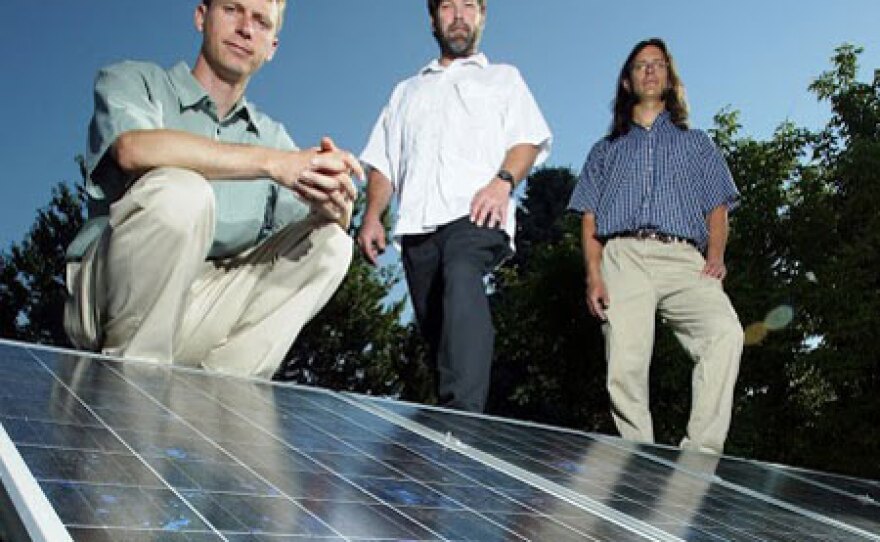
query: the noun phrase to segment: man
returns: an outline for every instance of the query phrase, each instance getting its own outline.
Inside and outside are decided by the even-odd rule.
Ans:
[[[511,197],[517,183],[548,155],[552,136],[520,73],[512,66],[491,63],[477,51],[486,16],[486,0],[427,0],[433,32],[440,49],[439,57],[396,87],[375,126],[360,159],[369,167],[367,194],[368,203],[357,242],[372,264],[387,245],[381,218],[393,194],[398,198],[398,218],[394,235],[400,242],[405,273],[418,325],[428,343],[435,368],[439,404],[478,413],[484,409],[489,384],[495,332],[482,278],[510,254],[514,232],[514,203]]]
[[[611,133],[596,144],[590,152],[568,207],[582,214],[582,245],[585,256],[588,309],[603,322],[613,418],[622,437],[632,440],[654,442],[648,395],[649,365],[651,358],[656,310],[671,327],[694,362],[691,415],[682,447],[721,454],[729,427],[734,389],[743,342],[742,328],[721,283],[726,274],[724,253],[728,232],[728,212],[737,204],[738,192],[723,158],[704,131],[688,129],[684,89],[664,42],[654,38],[637,44],[620,70]]]
[[[195,25],[204,38],[192,71],[182,62],[168,72],[150,63],[126,62],[103,69],[96,78],[94,115],[89,132],[87,193],[90,219],[68,251],[68,287],[71,294],[65,312],[65,328],[76,346],[117,356],[180,363],[242,376],[271,377],[302,326],[325,304],[345,275],[351,256],[351,243],[343,228],[347,225],[355,192],[350,174],[363,175],[357,160],[325,138],[317,148],[298,150],[282,126],[256,110],[243,96],[251,76],[276,53],[285,0],[202,0],[195,10]]]

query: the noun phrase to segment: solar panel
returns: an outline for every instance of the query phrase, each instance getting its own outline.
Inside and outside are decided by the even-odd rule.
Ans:
[[[27,534],[32,540],[123,541],[390,541],[483,541],[790,540],[880,540],[876,483],[725,458],[717,459],[661,447],[632,445],[619,439],[309,388],[226,377],[175,367],[118,360],[0,341],[0,475],[13,514],[0,514],[10,541]]]

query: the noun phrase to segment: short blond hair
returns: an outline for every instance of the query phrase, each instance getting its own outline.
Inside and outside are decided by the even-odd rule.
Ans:
[[[276,36],[281,30],[283,23],[286,6],[287,3],[286,0],[273,0],[278,7],[278,19],[275,31]],[[211,0],[202,0],[202,4],[209,8]]]

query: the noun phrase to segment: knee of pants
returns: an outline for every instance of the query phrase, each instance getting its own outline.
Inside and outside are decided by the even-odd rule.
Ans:
[[[744,343],[744,331],[739,321],[735,318],[729,318],[717,321],[714,326],[714,331],[716,337],[741,349]]]
[[[163,167],[151,171],[138,180],[131,194],[136,200],[141,211],[147,213],[152,224],[165,230],[170,235],[186,238],[196,226],[204,221],[209,221],[213,226],[215,206],[214,194],[209,182],[201,175],[188,169]]]

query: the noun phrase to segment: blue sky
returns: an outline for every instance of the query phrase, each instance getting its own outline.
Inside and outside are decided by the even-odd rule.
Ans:
[[[607,2],[592,0],[491,0],[483,48],[491,59],[518,65],[554,131],[556,143],[548,164],[579,167],[590,145],[606,131],[615,75],[633,43],[648,36],[664,37],[677,59],[687,88],[695,125],[707,127],[716,111],[727,105],[742,111],[743,133],[765,139],[785,118],[814,129],[826,121],[829,111],[805,90],[810,81],[828,66],[834,47],[846,41],[864,46],[862,79],[880,66],[880,3],[876,0],[744,0],[729,2],[687,0]],[[153,60],[167,67],[182,59],[192,64],[200,41],[191,21],[196,0],[4,0],[4,15],[0,20],[4,79],[0,92],[6,128],[2,133],[3,195],[0,204],[0,250],[22,239],[39,208],[49,201],[51,187],[60,180],[77,180],[78,174],[72,157],[84,151],[86,127],[91,113],[91,83],[98,67],[122,59]],[[249,98],[284,124],[300,145],[313,145],[324,133],[333,136],[340,145],[359,152],[379,111],[395,83],[425,65],[436,53],[423,0],[291,0],[278,55],[251,83]]]

